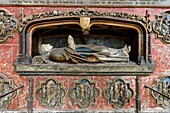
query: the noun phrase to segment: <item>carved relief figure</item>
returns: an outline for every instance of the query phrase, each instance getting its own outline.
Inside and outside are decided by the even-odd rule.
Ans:
[[[157,38],[161,39],[162,42],[165,43],[169,44],[170,42],[170,13],[168,10],[167,12],[160,14],[162,15],[157,15],[157,17],[155,21],[153,23],[153,30],[157,35],[156,34]]]
[[[68,47],[60,48],[54,48],[52,51],[46,52],[48,53],[50,52],[49,59],[56,62],[67,62],[80,63],[84,63],[84,62],[88,63],[105,62],[128,62],[129,60],[129,54],[128,54],[130,51],[130,46],[125,45],[125,47],[121,49],[110,48],[105,46],[89,45],[76,45],[74,41],[74,39],[70,34],[68,37]]]
[[[99,95],[99,90],[95,87],[95,83],[91,83],[89,80],[85,79],[82,80],[78,83],[76,83],[74,88],[72,90],[71,88],[70,95],[73,100],[73,103],[76,104],[80,105],[79,106],[79,107],[84,108],[89,107],[91,103],[92,104],[95,104],[96,99]]]
[[[4,9],[0,9],[0,43],[3,42],[7,41],[7,40],[9,37],[13,37],[13,35],[16,31],[18,27],[18,22],[14,17],[14,15],[9,14],[9,11]]]
[[[15,87],[10,79],[6,78],[6,76],[0,73],[0,96],[4,95],[11,91],[15,89]],[[7,107],[5,106],[9,103],[11,103],[12,99],[14,99],[16,96],[17,92],[15,91],[1,98],[0,99],[0,108],[4,109],[2,108]]]
[[[122,80],[120,79],[118,79],[113,82],[109,82],[108,84],[108,88],[106,88],[104,94],[108,101],[108,103],[112,104],[115,108],[122,108],[125,104],[129,102],[130,99],[133,95],[133,91],[129,86],[129,85]]]
[[[57,106],[55,105],[61,104],[62,100],[63,99],[65,95],[65,91],[62,87],[61,84],[56,82],[55,80],[49,79],[45,84],[43,83],[40,89],[37,90],[37,94],[36,94],[38,99],[40,100],[42,104],[44,104],[48,107],[52,107],[50,108]]]
[[[152,88],[161,93],[161,94],[158,93],[154,91],[151,92],[152,96],[156,99],[157,104],[159,104],[163,107],[165,108],[169,108],[170,106],[170,99],[169,101],[170,96],[170,76],[166,76],[168,77],[164,77],[160,80],[158,80],[154,83],[156,84],[153,84]],[[167,98],[168,96],[169,98]]]

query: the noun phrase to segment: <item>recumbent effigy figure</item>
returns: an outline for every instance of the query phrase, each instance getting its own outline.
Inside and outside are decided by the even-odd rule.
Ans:
[[[104,46],[100,46],[89,44],[91,45],[85,45],[81,44],[77,45],[74,43],[74,39],[70,34],[68,37],[68,47],[61,48],[57,48],[51,49],[53,50],[49,52],[49,58],[51,61],[58,62],[64,62],[81,63],[93,63],[110,62],[128,62],[129,60],[129,55],[128,53],[130,52],[131,48],[130,46],[124,45],[126,46],[120,49],[111,48]]]

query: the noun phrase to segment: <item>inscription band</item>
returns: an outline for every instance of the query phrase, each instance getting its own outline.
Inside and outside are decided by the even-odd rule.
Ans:
[[[0,5],[6,6],[4,5],[10,6],[14,5],[19,6],[87,6],[92,7],[90,6],[103,7],[170,7],[170,0],[1,0],[0,3]]]

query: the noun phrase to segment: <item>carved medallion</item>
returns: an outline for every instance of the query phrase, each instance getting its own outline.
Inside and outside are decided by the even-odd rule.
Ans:
[[[156,80],[154,84],[152,85],[152,89],[155,89],[151,91],[151,96],[152,94],[153,98],[155,98],[157,104],[161,104],[159,105],[165,108],[170,108],[170,80],[170,76],[165,76],[167,77],[164,77],[160,80]],[[169,98],[167,98],[168,96]]]
[[[18,22],[15,18],[14,15],[10,14],[8,10],[4,9],[0,9],[0,43],[6,42],[9,38],[13,37],[14,33],[18,30]]]
[[[12,82],[13,81],[9,79],[4,75],[0,73],[0,97],[3,97],[1,98],[0,99],[0,108],[4,108],[7,104],[11,103],[11,102],[16,96],[17,92],[16,91],[9,94],[5,96],[2,95],[4,95],[11,91],[15,89],[15,87]]]
[[[83,78],[85,79],[82,79],[78,81],[75,82],[74,86],[70,91],[70,95],[72,99],[73,103],[73,104],[77,104],[79,107],[84,108],[88,108],[91,104],[95,104],[96,103],[96,99],[99,97],[100,93],[99,89],[98,89],[95,81],[90,81],[89,79]]]
[[[60,83],[57,81],[53,79],[49,79],[44,82],[41,82],[41,84],[39,88],[38,88],[36,92],[36,96],[42,105],[44,105],[48,108],[53,108],[58,105],[62,104],[63,98],[65,97],[66,93],[65,89],[63,88],[62,83]]]
[[[109,81],[107,87],[104,91],[104,95],[108,102],[108,104],[112,104],[115,108],[120,108],[124,107],[125,104],[130,102],[130,98],[131,99],[133,95],[133,91],[130,87],[128,83],[126,83],[121,79],[116,79],[112,81]]]
[[[159,15],[156,15],[156,19],[153,23],[153,30],[156,34],[158,39],[160,39],[163,43],[168,44],[170,44],[170,11],[167,11]]]

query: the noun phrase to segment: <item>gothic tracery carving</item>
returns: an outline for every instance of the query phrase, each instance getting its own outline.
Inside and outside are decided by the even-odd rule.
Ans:
[[[6,94],[11,91],[15,89],[15,87],[10,79],[8,79],[5,75],[1,74],[0,75],[0,95],[2,95]],[[0,108],[4,108],[7,104],[11,103],[12,99],[14,99],[15,98],[17,94],[16,91],[12,93],[1,98],[0,99]]]
[[[21,32],[25,26],[25,25],[31,21],[39,19],[49,18],[49,17],[66,16],[82,16],[80,17],[85,16],[102,16],[118,18],[129,20],[135,21],[139,21],[143,23],[147,28],[148,30],[152,30],[150,28],[151,26],[149,18],[149,14],[147,13],[146,12],[146,16],[139,16],[134,14],[130,14],[121,12],[105,12],[93,11],[89,10],[86,8],[84,8],[84,9],[76,11],[72,11],[64,12],[58,10],[47,12],[43,12],[35,14],[33,14],[29,16],[25,17],[23,11],[20,12],[22,12],[21,16],[20,23],[19,31]]]
[[[160,80],[156,80],[154,84],[153,83],[152,88],[153,89],[159,92],[160,92],[160,94],[154,91],[152,90],[151,92],[151,94],[156,101],[156,103],[165,108],[169,108],[170,106],[170,100],[169,99],[165,97],[166,95],[168,97],[170,98],[170,80],[170,76],[165,76],[167,77],[164,77]],[[161,94],[162,94],[163,94],[162,96]],[[165,96],[164,96],[163,96],[164,94]]]
[[[40,88],[38,88],[36,92],[36,96],[41,103],[43,105],[44,105],[49,108],[53,108],[57,105],[63,104],[62,103],[64,96],[65,98],[66,92],[64,88],[63,89],[62,83],[60,83],[57,81],[53,79],[50,79],[46,80],[47,81],[41,83]]]
[[[80,81],[76,81],[73,88],[70,91],[70,95],[72,99],[74,104],[76,104],[80,107],[82,108],[86,108],[90,106],[91,104],[95,104],[96,102],[96,98],[99,97],[100,93],[100,92],[96,85],[96,82],[91,81],[87,79],[81,79]]]
[[[104,95],[107,100],[109,104],[111,104],[116,108],[120,108],[125,107],[123,106],[127,103],[129,103],[130,99],[133,95],[133,91],[130,87],[128,83],[126,83],[121,79],[118,79],[108,82],[108,85],[104,92]]]
[[[156,19],[153,23],[153,30],[156,34],[157,38],[161,40],[162,42],[166,44],[170,44],[170,11],[167,11],[159,15],[156,15]]]
[[[8,38],[13,37],[14,33],[18,30],[18,22],[15,18],[14,15],[10,14],[8,10],[4,9],[0,9],[0,43],[6,42],[8,39]]]

